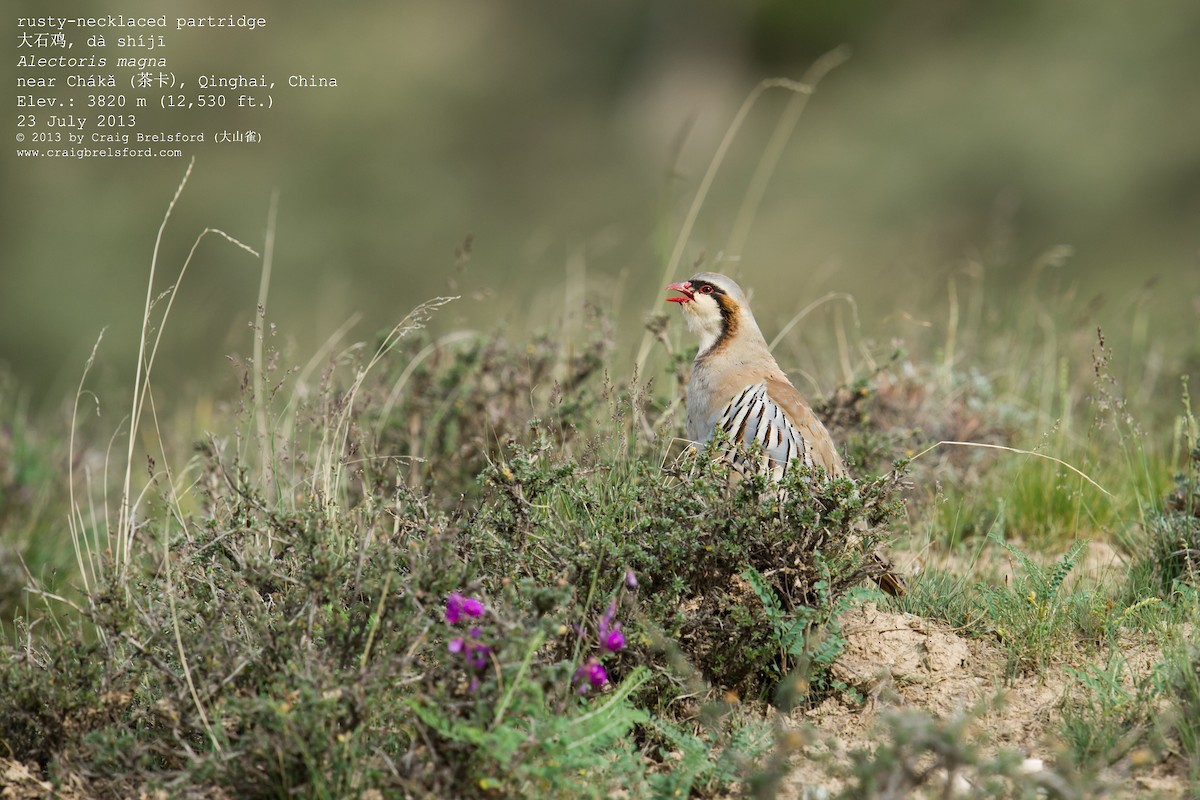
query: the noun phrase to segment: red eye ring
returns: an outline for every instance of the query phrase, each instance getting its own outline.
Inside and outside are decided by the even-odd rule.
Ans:
[[[699,287],[698,291],[703,294],[711,294],[714,290],[714,286],[706,284]]]

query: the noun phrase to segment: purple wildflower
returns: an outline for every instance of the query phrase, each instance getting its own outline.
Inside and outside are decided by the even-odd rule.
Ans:
[[[575,672],[575,680],[580,683],[578,693],[583,694],[591,688],[599,687],[608,682],[607,673],[603,665],[594,658],[590,659]]]
[[[460,636],[452,639],[446,644],[450,653],[461,656],[467,665],[477,670],[482,670],[488,665],[492,647],[475,641],[483,637],[483,630],[478,626],[472,626],[469,630],[469,639]],[[475,598],[465,597],[459,592],[455,591],[446,596],[445,619],[449,625],[456,625],[466,617],[477,618],[484,614],[485,608],[482,602]],[[473,679],[473,686],[477,685],[477,681]]]
[[[598,628],[599,640],[602,648],[610,652],[617,652],[625,646],[625,639],[620,630],[620,623],[614,621],[616,610],[616,602],[613,600],[600,622]]]
[[[449,594],[446,601],[445,619],[448,624],[454,625],[461,621],[464,614],[469,617],[474,618],[481,617],[485,610],[481,601],[472,597],[465,597],[457,591]]]
[[[476,669],[481,669],[487,666],[492,649],[490,646],[471,641],[458,637],[449,641],[447,647],[452,654],[461,655],[466,664]]]
[[[463,606],[465,598],[458,592],[453,592],[447,596],[445,612],[445,619],[447,623],[452,625],[456,624],[460,621],[463,610]]]
[[[638,582],[632,569],[627,569],[625,576],[625,583],[627,587],[632,590],[636,590],[638,587]]]
[[[599,624],[599,636],[602,641],[607,637],[610,627],[613,623],[616,611],[616,601],[612,601],[602,618]]]
[[[487,666],[491,652],[491,648],[486,645],[482,645],[472,644],[468,649],[467,660],[470,665],[477,669],[481,669]]]
[[[592,686],[597,687],[606,683],[608,679],[605,668],[600,663],[592,663],[589,667],[587,674],[588,679]]]

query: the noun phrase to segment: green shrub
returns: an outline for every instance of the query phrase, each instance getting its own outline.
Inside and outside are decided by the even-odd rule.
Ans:
[[[118,797],[166,786],[178,797],[219,788],[247,798],[360,796],[369,790],[418,796],[606,797],[623,788],[719,793],[770,748],[771,731],[729,721],[691,722],[730,690],[748,699],[771,699],[779,679],[805,667],[820,694],[835,690],[820,678],[837,652],[827,626],[851,588],[868,575],[862,554],[875,545],[894,510],[895,475],[856,484],[798,470],[778,489],[753,478],[734,486],[709,451],[687,453],[665,469],[640,424],[661,412],[644,389],[609,387],[595,370],[596,353],[559,362],[545,341],[524,354],[502,342],[477,343],[420,362],[402,379],[384,372],[367,381],[361,368],[345,389],[332,373],[309,402],[259,414],[254,396],[245,398],[234,437],[200,441],[190,462],[141,500],[133,557],[124,569],[107,552],[104,530],[88,531],[78,544],[96,582],[80,602],[61,597],[37,648],[0,646],[0,745],[11,758],[39,763],[59,782],[84,774],[94,791]],[[420,433],[419,469],[393,455],[401,429]],[[532,383],[557,375],[573,381],[571,404],[558,392],[526,394]],[[654,777],[677,753],[688,766],[686,774]],[[472,600],[470,621],[447,607],[448,597]],[[421,429],[393,423],[417,414]],[[595,423],[597,407],[608,408],[607,423]],[[463,473],[477,468],[478,480],[468,487]]]
[[[792,644],[780,648],[778,629],[784,617],[803,620],[799,628],[822,627],[845,592],[869,575],[862,553],[876,543],[893,508],[894,475],[856,485],[795,469],[778,491],[753,478],[730,488],[726,470],[711,458],[716,447],[684,455],[674,469],[662,470],[645,462],[582,465],[558,456],[544,436],[532,447],[517,446],[485,473],[489,499],[475,519],[470,546],[484,573],[528,577],[545,586],[559,580],[579,588],[585,609],[601,575],[619,575],[631,569],[639,581],[637,609],[631,619],[645,630],[642,657],[653,661],[663,642],[674,642],[710,684],[765,698],[794,656]]]

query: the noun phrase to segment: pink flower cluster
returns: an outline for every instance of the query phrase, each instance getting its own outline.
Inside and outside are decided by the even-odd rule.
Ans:
[[[482,602],[475,598],[465,597],[458,592],[452,592],[447,598],[446,602],[445,617],[446,622],[452,625],[458,624],[464,614],[472,618],[477,618],[483,615],[484,609]]]
[[[614,599],[599,622],[597,629],[601,655],[618,652],[625,647],[626,642],[619,622],[615,621],[617,604]],[[585,695],[591,688],[599,688],[609,681],[607,672],[596,656],[592,656],[575,672],[574,681],[578,686],[577,692]]]
[[[487,666],[493,648],[478,641],[482,635],[481,627],[473,626],[468,630],[468,637],[457,637],[450,640],[447,646],[451,653],[462,657],[468,666],[480,671]],[[485,607],[481,601],[472,597],[465,597],[458,592],[453,592],[446,598],[445,621],[451,625],[457,625],[465,618],[478,619],[485,613]]]
[[[597,688],[608,682],[607,672],[604,666],[597,661],[595,657],[590,657],[586,663],[575,672],[575,681],[580,684],[578,690],[579,694],[584,694],[591,688]]]

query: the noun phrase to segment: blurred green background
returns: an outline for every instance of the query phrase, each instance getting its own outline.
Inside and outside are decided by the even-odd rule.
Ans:
[[[769,91],[752,110],[716,179],[674,280],[688,276],[694,263],[736,275],[755,292],[756,313],[769,336],[810,301],[832,290],[855,295],[865,335],[887,340],[945,327],[949,284],[985,283],[991,296],[1034,283],[1091,300],[1084,330],[1101,325],[1118,341],[1130,324],[1130,297],[1152,307],[1150,334],[1200,352],[1200,5],[1189,0],[1028,2],[793,2],[789,0],[568,3],[479,2],[316,4],[273,2],[152,4],[132,1],[102,8],[126,14],[252,14],[269,19],[263,31],[171,37],[165,55],[179,74],[334,75],[337,89],[276,90],[273,110],[193,117],[185,128],[255,127],[265,139],[256,146],[196,147],[197,165],[165,236],[157,290],[169,286],[200,230],[212,226],[261,249],[273,190],[280,196],[268,314],[287,359],[301,364],[355,311],[363,315],[354,336],[368,337],[434,294],[464,294],[436,320],[439,328],[522,331],[559,324],[565,299],[585,286],[591,301],[616,313],[630,364],[646,313],[663,309],[662,273],[686,210],[739,105],[763,77],[799,77],[817,57],[842,44],[853,56],[824,79],[787,144],[741,254],[725,251],[734,215],[790,94]],[[96,373],[102,381],[131,379],[154,235],[187,160],[23,160],[3,157],[3,212],[0,224],[0,354],[39,408],[69,400],[95,338],[107,326]],[[211,237],[200,246],[166,332],[156,374],[181,400],[237,386],[226,355],[249,352],[260,265],[241,251]],[[97,5],[18,1],[5,16],[91,10]],[[1061,243],[1073,247],[1072,257],[1049,269],[1040,255]],[[473,243],[465,265],[455,251],[469,235]]]

